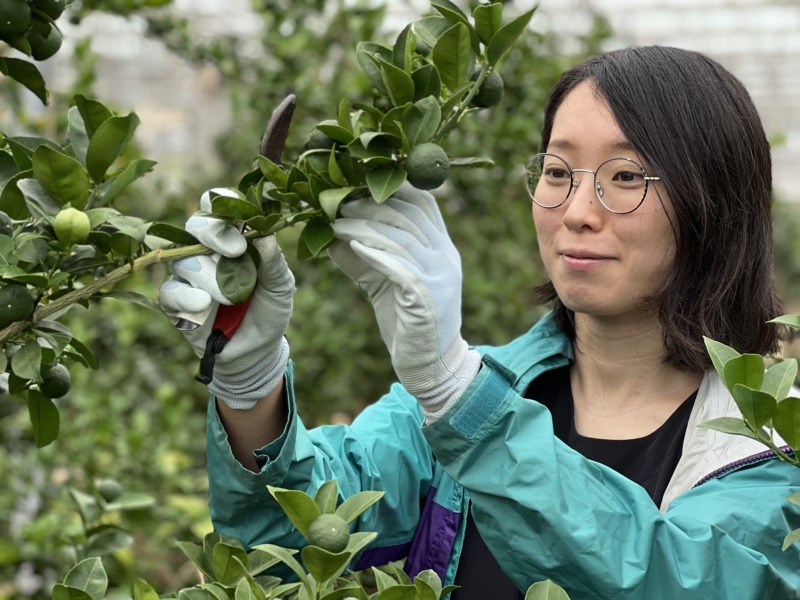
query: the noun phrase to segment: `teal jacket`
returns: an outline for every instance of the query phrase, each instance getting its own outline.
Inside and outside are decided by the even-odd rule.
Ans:
[[[241,540],[247,547],[266,542],[297,548],[304,542],[266,490],[266,484],[314,493],[324,481],[337,478],[342,499],[362,490],[384,490],[384,498],[359,518],[356,529],[379,532],[378,539],[357,558],[354,569],[405,558],[409,574],[432,568],[449,584],[455,577],[465,530],[464,514],[470,507],[481,535],[503,569],[522,591],[539,580],[550,579],[564,587],[573,598],[646,599],[767,599],[800,598],[800,559],[796,549],[780,550],[784,536],[800,525],[800,510],[785,498],[800,490],[800,469],[777,459],[754,441],[695,427],[699,423],[719,416],[739,414],[731,398],[713,371],[704,377],[686,433],[682,457],[658,509],[643,488],[608,468],[583,457],[554,437],[549,411],[539,403],[521,396],[530,381],[546,370],[567,364],[572,360],[572,343],[545,317],[524,335],[502,347],[482,347],[483,368],[458,403],[436,423],[423,426],[423,414],[412,396],[396,383],[384,397],[363,411],[351,425],[323,426],[307,431],[295,409],[291,364],[287,370],[288,421],[281,437],[255,453],[263,469],[255,474],[236,462],[212,401],[208,415],[208,459],[211,514],[216,530]]]

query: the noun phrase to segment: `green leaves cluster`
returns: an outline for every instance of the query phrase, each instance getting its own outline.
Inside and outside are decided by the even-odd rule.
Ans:
[[[68,137],[64,146],[45,138],[0,135],[0,217],[6,225],[0,234],[0,291],[4,315],[0,320],[2,344],[0,371],[7,372],[7,391],[23,396],[27,401],[37,446],[44,446],[55,440],[59,427],[59,411],[42,386],[47,372],[60,363],[78,363],[91,368],[97,368],[96,356],[66,326],[54,319],[33,318],[36,310],[55,306],[69,294],[134,260],[141,253],[168,244],[148,232],[149,223],[116,210],[112,203],[122,191],[152,169],[154,162],[142,159],[125,162],[122,158],[140,121],[135,114],[117,115],[97,101],[77,95],[68,113]],[[98,295],[115,296],[151,304],[140,295],[96,290]],[[25,320],[31,324],[16,335],[8,335],[6,328]]]
[[[764,444],[783,460],[799,467],[800,463],[797,452],[800,447],[800,399],[794,386],[799,371],[796,359],[788,359],[776,362],[765,370],[763,357],[756,354],[741,354],[727,345],[704,337],[707,349],[717,372],[734,399],[742,415],[741,419],[733,417],[723,417],[704,422],[700,426],[735,435],[744,436]],[[782,316],[769,322],[800,329],[800,316]],[[800,528],[789,534],[784,541],[784,550],[800,539]],[[787,454],[775,439],[775,433],[793,450]],[[800,493],[788,497],[791,502],[800,505]]]
[[[433,14],[405,26],[391,47],[372,42],[359,42],[356,53],[358,63],[373,85],[374,96],[369,102],[341,99],[334,118],[321,121],[310,134],[304,151],[292,165],[280,166],[264,156],[259,157],[257,167],[243,178],[235,191],[237,198],[219,197],[212,201],[212,214],[243,223],[263,236],[287,225],[304,222],[298,247],[298,256],[303,259],[319,256],[334,240],[330,224],[336,217],[341,203],[353,198],[370,195],[378,203],[390,198],[408,178],[405,161],[410,151],[419,144],[434,143],[439,145],[467,114],[483,109],[471,103],[482,84],[524,31],[533,15],[533,9],[507,23],[503,24],[503,3],[479,4],[469,16],[448,0],[432,0]],[[474,157],[450,158],[450,166],[478,167],[492,165],[490,160]],[[166,227],[161,232],[169,237]]]
[[[178,545],[202,575],[202,584],[180,590],[174,595],[160,595],[145,581],[136,581],[131,592],[134,600],[157,600],[162,597],[183,600],[271,600],[275,599],[312,600],[439,600],[452,592],[458,586],[443,586],[440,577],[432,570],[421,571],[412,580],[396,562],[361,573],[346,569],[359,552],[378,536],[375,532],[352,532],[345,551],[333,553],[309,544],[299,551],[271,544],[256,545],[248,553],[237,539],[213,532],[204,537],[202,544],[179,541]],[[324,483],[312,497],[305,492],[268,486],[269,490],[289,520],[303,536],[307,537],[309,525],[321,515],[336,515],[350,523],[384,496],[382,492],[366,491],[357,493],[338,504],[339,492],[336,479]],[[53,592],[54,600],[103,600],[108,586],[108,578],[100,558],[90,557],[82,560],[69,571],[63,583],[57,584]],[[565,591],[551,581],[533,583],[526,595],[526,600],[563,600],[568,598]],[[286,583],[281,578],[265,573],[275,566],[283,566],[296,576],[297,582]],[[84,494],[78,496],[82,514],[93,509],[92,498]]]

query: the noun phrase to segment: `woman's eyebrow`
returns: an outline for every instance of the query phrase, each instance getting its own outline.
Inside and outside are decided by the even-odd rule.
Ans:
[[[548,149],[554,148],[566,151],[574,151],[578,147],[568,139],[560,139],[549,140]],[[624,151],[635,152],[629,141],[623,139],[610,145],[609,149],[616,151]]]

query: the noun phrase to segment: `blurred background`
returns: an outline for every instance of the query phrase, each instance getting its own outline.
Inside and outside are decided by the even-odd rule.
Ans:
[[[28,92],[0,78],[0,128],[10,135],[63,136],[66,111],[75,93],[97,98],[121,114],[136,112],[141,119],[135,152],[159,165],[117,203],[123,212],[179,225],[197,208],[199,193],[212,186],[233,186],[249,168],[269,114],[288,91],[299,96],[286,156],[297,156],[315,123],[334,116],[340,98],[368,97],[369,84],[356,65],[354,47],[360,40],[390,43],[405,24],[430,11],[424,1],[294,0],[75,0],[57,23],[64,34],[64,49],[40,66],[53,96],[45,108]],[[179,540],[198,541],[209,529],[204,461],[206,389],[193,378],[198,363],[189,347],[164,317],[137,306],[107,299],[90,310],[74,309],[68,323],[101,359],[97,371],[74,368],[71,393],[58,401],[62,417],[60,438],[43,450],[34,448],[26,407],[12,396],[0,395],[0,598],[44,598],[78,556],[90,551],[103,555],[114,589],[126,596],[132,581],[144,577],[163,594],[196,582],[196,575],[174,543]],[[749,88],[773,145],[776,209],[776,271],[786,312],[797,312],[800,263],[798,155],[800,143],[800,4],[785,0],[543,0],[529,31],[499,66],[507,87],[500,106],[476,115],[448,139],[446,148],[452,156],[488,156],[496,162],[492,169],[460,170],[436,193],[464,263],[464,330],[471,343],[499,344],[525,331],[543,312],[532,303],[532,288],[543,280],[520,167],[537,146],[544,102],[549,88],[564,69],[599,51],[638,44],[670,44],[704,52],[728,67]],[[371,309],[354,287],[324,259],[300,264],[293,257],[298,232],[284,229],[279,236],[297,278],[296,310],[288,333],[297,367],[297,394],[301,414],[308,425],[348,421],[385,391],[393,377],[387,355],[374,327]],[[96,495],[109,478],[119,483],[132,502],[123,509],[88,515],[86,496]],[[123,284],[154,299],[167,269],[155,266]],[[507,1],[504,12],[509,16],[529,10],[531,2]]]

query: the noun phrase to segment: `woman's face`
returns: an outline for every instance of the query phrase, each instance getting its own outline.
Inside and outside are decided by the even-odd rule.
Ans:
[[[547,209],[533,203],[533,216],[541,255],[548,275],[564,305],[575,312],[600,317],[641,316],[642,301],[662,288],[674,261],[675,239],[665,209],[654,188],[661,183],[651,182],[645,199],[638,209],[628,214],[614,214],[605,209],[599,201],[593,188],[592,173],[575,173],[575,180],[583,180],[560,207]],[[659,176],[633,151],[604,100],[595,94],[590,84],[584,81],[565,97],[556,113],[547,152],[561,156],[574,169],[596,169],[603,161],[616,157],[632,158],[643,165],[649,176]],[[661,199],[668,200],[660,186]]]

